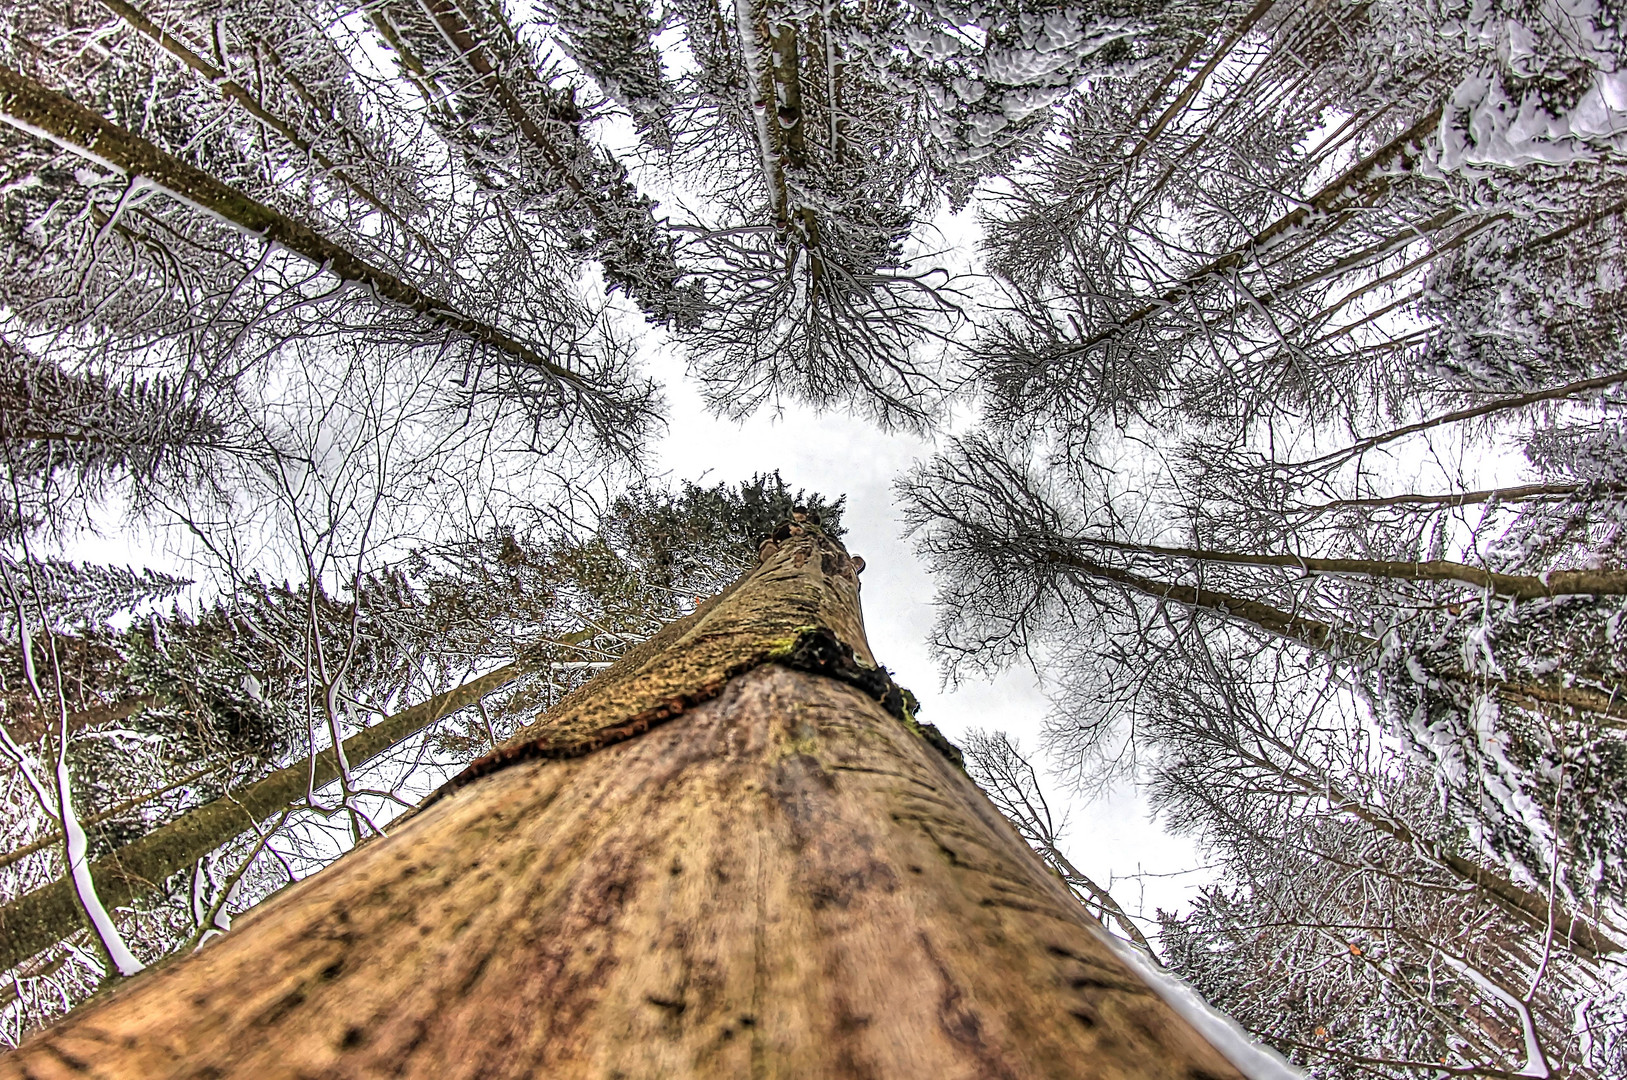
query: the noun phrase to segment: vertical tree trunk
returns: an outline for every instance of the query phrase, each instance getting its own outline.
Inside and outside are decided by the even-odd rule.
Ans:
[[[1150,988],[956,766],[927,740],[864,641],[854,563],[833,541],[808,533],[766,547],[762,566],[689,618],[668,628],[445,789],[391,838],[371,843],[265,904],[203,953],[130,983],[0,1060],[0,1077],[98,1076],[725,1077],[1237,1077],[1240,1073]]]

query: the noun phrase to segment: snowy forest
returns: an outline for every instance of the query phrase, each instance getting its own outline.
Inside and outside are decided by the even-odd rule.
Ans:
[[[12,1046],[121,977],[230,933],[233,916],[378,836],[459,769],[757,562],[758,542],[796,512],[841,536],[844,494],[764,470],[746,481],[673,480],[650,452],[666,416],[663,386],[638,358],[661,349],[724,419],[807,407],[921,437],[931,449],[895,483],[896,521],[932,572],[938,621],[930,643],[950,684],[1032,669],[1052,701],[1039,745],[983,730],[961,739],[968,773],[1102,924],[1318,1079],[1627,1076],[1627,673],[1627,198],[1627,12],[1603,0],[369,0],[14,0],[0,18],[0,1044]],[[1124,783],[1147,792],[1163,827],[1195,839],[1212,871],[1195,905],[1139,919],[1069,858],[1047,791],[1089,796]]]

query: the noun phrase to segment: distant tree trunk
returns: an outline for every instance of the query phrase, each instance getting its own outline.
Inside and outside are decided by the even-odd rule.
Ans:
[[[602,399],[608,392],[581,374],[548,359],[527,343],[494,326],[467,315],[384,268],[380,268],[307,225],[254,200],[62,94],[41,85],[21,73],[0,66],[0,120],[122,174],[144,180],[251,235],[280,246],[345,281],[362,286],[379,299],[420,314],[434,324],[495,349],[522,366],[548,374],[562,390],[583,401]]]
[[[871,659],[858,610],[856,564],[835,542],[809,531],[765,547],[762,565],[691,616],[671,625],[452,783],[390,838],[370,843],[262,906],[201,954],[137,980],[0,1059],[0,1077],[47,1076],[68,1066],[87,1076],[726,1077],[1236,1077],[1241,1074],[1153,991],[908,710],[908,698]]]
[[[1346,510],[1365,510],[1404,506],[1414,506],[1446,509],[1488,503],[1504,503],[1595,494],[1618,494],[1627,492],[1627,483],[1541,483],[1457,493],[1423,494],[1410,493],[1379,497],[1334,499],[1320,504],[1280,508],[1283,514],[1315,516]]]
[[[1199,285],[1224,279],[1257,260],[1261,254],[1312,221],[1331,218],[1374,203],[1389,191],[1399,168],[1403,173],[1417,159],[1425,142],[1439,124],[1441,111],[1438,106],[1414,122],[1410,127],[1347,169],[1315,194],[1298,203],[1295,208],[1262,229],[1241,246],[1198,267],[1178,283],[1080,341],[1068,344],[1063,351],[1070,355],[1081,355],[1118,338],[1182,303]]]
[[[1546,402],[1578,398],[1627,383],[1627,371],[1620,370],[1589,377],[1558,386],[1517,395],[1497,398],[1425,419],[1360,439],[1341,449],[1314,459],[1276,466],[1280,469],[1301,469],[1342,464],[1380,445],[1442,426],[1476,420],[1499,413],[1518,410]]]
[[[1197,548],[1166,546],[1093,537],[1080,537],[1079,544],[1138,554],[1219,564],[1283,568],[1307,575],[1355,576],[1410,581],[1461,583],[1519,600],[1578,595],[1627,595],[1627,572],[1618,569],[1553,571],[1538,575],[1496,573],[1477,566],[1446,560],[1387,560],[1352,558],[1326,558],[1294,554],[1237,552]]]
[[[325,177],[334,177],[427,248],[433,246],[389,205],[371,190],[352,163],[334,161],[286,120],[267,109],[253,90],[232,79],[225,70],[212,63],[179,36],[164,29],[129,0],[101,0],[102,5],[215,87],[222,96],[235,102],[261,125],[273,132],[320,167]]]
[[[657,323],[690,318],[681,312],[687,294],[678,281],[684,276],[674,259],[670,234],[653,217],[654,204],[640,196],[623,166],[585,135],[586,118],[576,108],[573,89],[550,87],[548,78],[533,70],[501,8],[493,4],[482,17],[471,20],[470,13],[451,0],[409,0],[377,7],[369,15],[374,28],[394,52],[431,109],[443,115],[443,134],[479,159],[489,154],[484,145],[492,136],[488,130],[469,123],[447,107],[435,77],[456,68],[467,69],[491,105],[504,114],[546,165],[546,181],[573,193],[564,217],[579,208],[589,220],[581,230],[586,253],[600,261],[609,283],[621,287]],[[407,25],[426,19],[444,52],[418,55],[393,19]]]
[[[308,791],[334,782],[341,774],[331,746],[312,760],[305,758],[186,812],[144,836],[93,861],[90,868],[99,895],[110,909],[159,890],[166,879],[306,796]],[[61,878],[0,906],[0,971],[8,970],[70,936],[83,925],[83,914],[69,881]],[[395,714],[343,741],[345,756],[351,768],[359,767],[447,714],[477,703],[481,698],[505,686],[527,670],[523,663],[511,664]]]
[[[1338,646],[1374,649],[1380,644],[1376,640],[1256,601],[1200,587],[1159,581],[1095,563],[1068,552],[1047,551],[1044,561],[1074,569],[1099,580],[1114,582],[1150,597],[1240,622],[1318,650]],[[1561,901],[1521,887],[1503,874],[1473,862],[1436,841],[1418,836],[1395,822],[1349,798],[1339,807],[1430,857],[1474,887],[1482,890],[1504,909],[1540,929],[1553,927],[1561,944],[1589,958],[1626,951],[1623,946],[1569,912]],[[1578,709],[1610,707],[1607,696],[1584,688],[1549,688],[1476,676],[1477,681],[1507,698],[1524,699]],[[1334,798],[1321,784],[1279,772],[1282,777],[1312,793]]]
[[[1227,620],[1236,621],[1314,649],[1349,653],[1378,650],[1381,642],[1346,627],[1339,627],[1258,601],[1202,587],[1154,579],[1104,565],[1067,551],[1049,550],[1042,555],[1042,561],[1080,571],[1085,576],[1118,584],[1155,599],[1171,602]],[[1597,714],[1607,726],[1620,727],[1618,720],[1627,719],[1627,708],[1615,695],[1583,686],[1554,686],[1510,681],[1460,672],[1441,672],[1442,677],[1473,682],[1515,702],[1540,703]],[[1602,576],[1593,572],[1557,572],[1548,577],[1563,584],[1584,573]],[[1140,545],[1125,545],[1148,551],[1158,550]],[[1388,564],[1398,566],[1429,565],[1425,564]]]
[[[68,713],[65,721],[69,733],[127,719],[160,703],[161,697],[156,694],[142,694]],[[33,742],[58,729],[61,722],[45,713],[30,712],[13,719],[11,729],[12,736],[22,742]]]
[[[1257,0],[1255,6],[1228,33],[1212,54],[1159,116],[1148,131],[1141,135],[1128,157],[1136,158],[1156,141],[1169,124],[1184,112],[1222,61],[1228,58],[1235,47],[1274,5],[1277,0]],[[1189,63],[1195,51],[1188,51],[1186,58]]]

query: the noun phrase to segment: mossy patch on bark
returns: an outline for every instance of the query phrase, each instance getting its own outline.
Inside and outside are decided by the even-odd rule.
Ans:
[[[958,766],[962,756],[935,728],[914,721],[915,699],[875,662],[864,634],[858,599],[858,565],[841,544],[815,527],[798,527],[763,545],[760,564],[691,615],[669,625],[588,683],[565,697],[551,712],[460,773],[423,805],[486,775],[524,760],[576,758],[641,734],[718,695],[730,680],[767,662],[832,677],[862,690]]]

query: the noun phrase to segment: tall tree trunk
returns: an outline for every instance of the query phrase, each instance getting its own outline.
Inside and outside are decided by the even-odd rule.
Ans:
[[[340,771],[331,747],[313,760],[304,759],[185,813],[131,843],[95,860],[89,869],[103,903],[110,909],[159,890],[166,879],[322,786],[337,780]],[[83,914],[70,884],[65,878],[46,885],[0,907],[0,971],[8,970],[73,934],[83,925]],[[402,711],[343,741],[345,756],[352,769],[366,763],[443,716],[473,704],[522,675],[526,666],[516,662]]]
[[[143,694],[69,713],[65,721],[68,732],[75,732],[86,728],[97,727],[127,719],[160,703],[162,699],[159,694]],[[19,742],[34,742],[59,729],[62,722],[49,714],[37,711],[10,718],[10,732]]]
[[[1335,627],[1325,622],[1261,602],[1207,588],[1149,578],[1120,568],[1107,566],[1072,552],[1053,548],[1040,552],[1037,562],[1062,567],[1093,579],[1112,582],[1148,596],[1244,623],[1269,633],[1317,650],[1344,653],[1376,647],[1377,642],[1347,627]]]
[[[196,783],[221,770],[227,763],[215,762],[151,791],[144,792],[102,811],[82,816],[78,819],[83,828],[116,818],[161,796]],[[60,831],[51,831],[24,845],[0,855],[0,869],[9,866],[32,854],[54,847],[64,841]]]
[[[1437,106],[1389,142],[1356,163],[1295,208],[1262,229],[1241,246],[1202,265],[1180,281],[1094,333],[1057,351],[1057,357],[1084,355],[1177,306],[1202,285],[1229,277],[1249,265],[1304,226],[1377,204],[1390,191],[1396,175],[1414,164],[1439,122],[1441,111]]]
[[[261,125],[279,136],[290,146],[306,156],[328,177],[337,179],[426,249],[444,261],[445,256],[438,248],[373,191],[353,162],[334,160],[286,120],[266,108],[254,91],[238,82],[198,52],[178,34],[167,31],[129,0],[100,0],[103,6],[215,87],[222,96],[235,102]],[[312,117],[319,121],[332,118]]]
[[[1379,509],[1398,506],[1416,506],[1434,509],[1448,509],[1487,503],[1501,503],[1597,494],[1602,495],[1627,493],[1627,483],[1554,482],[1540,483],[1456,493],[1423,494],[1411,493],[1377,497],[1335,499],[1320,504],[1275,508],[1276,512],[1293,515],[1318,516],[1338,511],[1358,509]]]
[[[287,249],[342,280],[360,285],[382,301],[416,312],[434,324],[492,348],[519,365],[548,375],[558,387],[559,396],[583,404],[597,404],[612,396],[613,389],[595,385],[589,378],[542,355],[531,345],[494,326],[467,315],[384,268],[380,268],[313,229],[236,190],[62,94],[41,85],[16,70],[0,67],[0,120],[128,177],[138,177],[264,241]]]
[[[1383,808],[1372,806],[1334,786],[1326,777],[1310,778],[1263,758],[1254,757],[1250,762],[1314,797],[1325,798],[1335,812],[1348,813],[1427,858],[1479,889],[1503,910],[1538,930],[1553,929],[1559,944],[1587,958],[1596,959],[1605,954],[1623,952],[1623,947],[1589,924],[1570,915],[1557,900],[1548,900],[1514,883],[1508,876],[1464,857],[1434,838],[1419,835]]]
[[[1111,917],[1132,942],[1144,950],[1151,959],[1161,963],[1145,935],[1111,894],[1074,866],[1056,845],[1048,845],[1045,854],[1070,888],[1083,891],[1098,905],[1104,914]]]
[[[409,0],[377,7],[369,15],[374,28],[394,52],[431,109],[444,115],[443,132],[454,144],[460,120],[437,89],[432,71],[461,66],[473,75],[479,88],[504,114],[547,165],[553,181],[573,194],[568,207],[583,210],[591,221],[582,231],[586,253],[599,260],[610,283],[621,288],[658,324],[691,318],[683,310],[687,297],[665,224],[654,219],[654,204],[641,196],[620,162],[594,144],[582,131],[588,119],[577,112],[572,89],[551,89],[546,78],[532,68],[500,7],[493,4],[483,20],[473,18],[453,0]],[[439,33],[441,44],[449,47],[444,55],[418,56],[392,18],[425,20]],[[470,132],[475,145],[469,148],[477,159],[486,153],[478,147],[491,135]]]
[[[1279,568],[1298,571],[1305,575],[1354,576],[1407,581],[1460,583],[1484,589],[1497,595],[1522,600],[1579,595],[1627,595],[1627,571],[1615,569],[1550,571],[1539,575],[1505,574],[1446,559],[1401,561],[1352,558],[1326,558],[1294,554],[1233,552],[1210,549],[1166,546],[1094,537],[1078,537],[1078,544],[1137,554],[1221,564]]]
[[[1277,0],[1258,0],[1255,5],[1236,26],[1232,28],[1210,57],[1156,120],[1148,131],[1143,134],[1126,159],[1134,159],[1155,142],[1169,124],[1184,112],[1220,63],[1229,57],[1237,44],[1274,5]]]
[[[1240,1073],[1164,1001],[909,714],[906,697],[873,662],[863,636],[855,564],[835,542],[808,532],[765,547],[763,563],[714,602],[659,634],[447,787],[402,828],[269,901],[201,954],[136,981],[0,1059],[0,1077],[49,1076],[72,1067],[82,1076],[729,1077],[1238,1077]]]
[[[1348,446],[1317,458],[1277,466],[1281,471],[1340,465],[1378,446],[1441,426],[1479,419],[1502,412],[1518,410],[1546,402],[1577,398],[1627,383],[1627,371],[1620,370],[1578,380],[1558,386],[1513,396],[1502,397],[1422,420],[1357,440]]]
[[[1261,630],[1319,650],[1377,649],[1377,640],[1256,601],[1203,588],[1153,580],[1062,552],[1047,552],[1044,561],[1076,569],[1086,575],[1125,586],[1144,595],[1247,624]],[[1439,842],[1419,836],[1369,809],[1365,811],[1352,799],[1337,805],[1435,860],[1464,881],[1483,891],[1503,908],[1539,929],[1555,928],[1563,945],[1589,958],[1627,951],[1624,947],[1566,909],[1560,900],[1546,898],[1513,882],[1508,877],[1457,854]],[[1572,708],[1610,708],[1608,696],[1583,688],[1556,689],[1475,677],[1482,685],[1509,699],[1525,699]],[[1313,793],[1335,798],[1321,787],[1281,774]]]
[[[1265,603],[1199,586],[1191,586],[1142,576],[1119,568],[1106,566],[1070,552],[1053,549],[1041,553],[1040,561],[1069,568],[1083,576],[1119,584],[1147,596],[1174,603],[1224,619],[1236,621],[1305,646],[1339,656],[1376,651],[1382,643],[1347,626],[1336,626],[1296,612],[1284,610]],[[1627,719],[1627,706],[1615,694],[1584,686],[1551,686],[1498,679],[1484,675],[1442,670],[1441,677],[1492,689],[1510,701],[1536,702],[1596,714],[1607,726],[1620,727],[1618,720]],[[1565,581],[1559,572],[1549,576]]]

